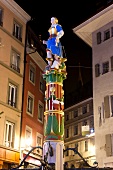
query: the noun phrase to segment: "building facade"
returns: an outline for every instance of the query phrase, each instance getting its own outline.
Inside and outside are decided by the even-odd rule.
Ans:
[[[32,148],[38,146],[43,147],[44,123],[44,116],[43,118],[45,108],[44,107],[45,103],[44,99],[45,93],[45,82],[43,79],[42,74],[45,68],[46,64],[44,60],[45,56],[46,56],[46,52],[45,48],[41,42],[37,37],[29,26],[27,26],[27,38],[26,45],[25,66],[25,71],[24,75],[25,75],[24,79],[23,98],[22,116],[21,127],[21,159],[22,161],[24,156],[25,157]],[[33,168],[38,165],[40,165],[40,161],[39,161],[42,157],[42,150],[40,149],[35,149],[27,158],[25,161],[24,168],[27,166],[29,168]]]
[[[65,146],[65,150],[69,148],[75,148],[89,164],[90,165],[92,166],[96,159],[95,158],[95,139],[94,126],[93,107],[93,98],[89,98],[76,104],[64,110],[65,114],[65,124],[64,122],[65,128],[65,137],[64,142]],[[64,152],[64,160],[65,164],[67,164],[69,168],[73,167],[73,166],[77,168],[81,168],[85,166],[84,163],[83,158],[82,160],[79,154],[73,152],[73,150],[66,150],[68,151]]]
[[[19,161],[20,155],[20,126],[21,119],[22,97],[23,78],[24,62],[23,64],[24,56],[25,35],[26,31],[26,23],[30,20],[30,16],[12,0],[6,0],[4,1],[0,1],[0,126],[1,124],[0,133],[0,169],[10,169],[12,164],[19,164],[20,160]]]
[[[113,5],[110,5],[97,14],[80,25],[73,29],[74,33],[78,35],[82,40],[90,46],[92,47],[93,57],[92,68],[93,66],[93,93],[94,117],[95,137],[96,159],[98,163],[99,167],[113,167],[113,128],[112,124],[113,120],[113,49],[113,17],[112,19],[113,11]]]

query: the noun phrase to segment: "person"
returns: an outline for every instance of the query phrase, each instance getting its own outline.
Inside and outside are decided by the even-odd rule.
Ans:
[[[47,57],[48,65],[47,67],[48,69],[53,68],[59,69],[60,63],[61,65],[61,60],[59,59],[63,58],[62,49],[62,48],[61,44],[60,39],[64,34],[64,32],[61,25],[58,24],[58,19],[56,17],[52,17],[51,20],[51,26],[48,31],[49,33],[49,37],[47,41],[43,40],[43,44],[46,44],[47,48],[46,49],[47,53]]]

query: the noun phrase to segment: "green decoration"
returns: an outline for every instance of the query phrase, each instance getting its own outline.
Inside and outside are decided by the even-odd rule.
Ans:
[[[59,133],[59,126],[58,121],[55,115],[53,115],[53,131],[57,136]]]
[[[52,118],[52,116],[50,114],[48,117],[48,121],[45,128],[45,135],[49,135],[51,131]]]

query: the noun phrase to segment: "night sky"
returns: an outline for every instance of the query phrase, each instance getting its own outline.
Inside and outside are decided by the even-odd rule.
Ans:
[[[67,74],[67,78],[64,82],[64,87],[65,93],[66,95],[75,90],[76,90],[79,77],[79,62],[80,64],[81,72],[83,84],[87,83],[88,81],[92,79],[92,49],[75,34],[73,32],[73,28],[74,28],[91,17],[95,14],[95,1],[97,0],[90,1],[92,0],[86,0],[72,1],[65,1],[65,3],[61,3],[61,1],[56,1],[58,2],[52,1],[45,1],[21,0],[14,0],[33,18],[31,26],[37,36],[41,35],[42,39],[43,40],[47,40],[48,36],[48,29],[51,25],[50,21],[51,17],[57,17],[58,19],[58,23],[63,26],[62,27],[64,31],[64,35],[61,39],[62,46],[64,47],[65,52],[65,56],[63,56],[67,58],[66,66]]]

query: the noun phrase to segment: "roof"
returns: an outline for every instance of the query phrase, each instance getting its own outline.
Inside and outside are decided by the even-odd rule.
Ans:
[[[113,4],[111,5],[95,15],[84,22],[73,29],[73,32],[79,37],[87,44],[91,47],[92,47],[92,33],[105,25],[112,21],[113,21]]]

